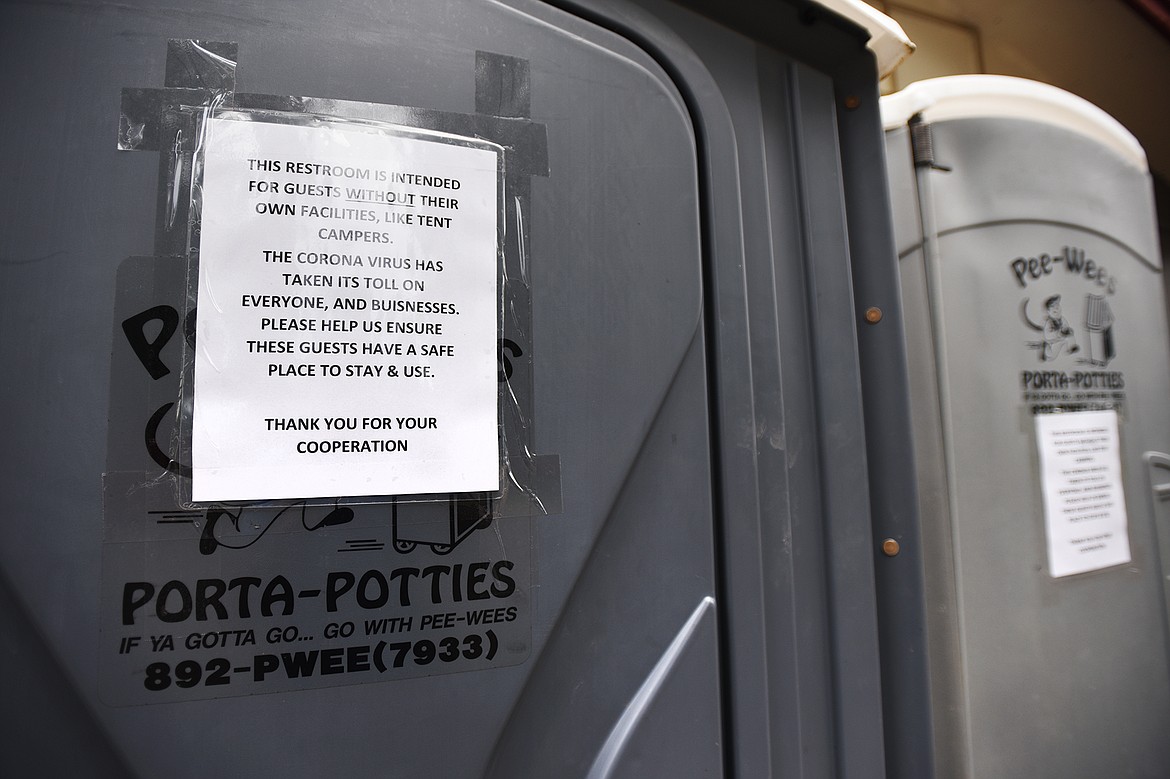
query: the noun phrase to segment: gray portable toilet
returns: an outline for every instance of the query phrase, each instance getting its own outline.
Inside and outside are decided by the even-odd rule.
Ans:
[[[959,76],[916,83],[882,101],[908,345],[927,591],[930,673],[938,776],[1029,777],[1165,776],[1170,769],[1170,663],[1165,572],[1170,571],[1165,455],[1170,449],[1170,367],[1150,178],[1141,146],[1115,120],[1080,98],[1045,84],[998,76]]]
[[[5,776],[856,777],[923,775],[930,768],[919,554],[893,241],[884,189],[877,78],[910,48],[895,26],[858,2],[746,4],[449,0],[296,2],[198,0],[182,7],[132,0],[123,4],[0,5],[0,170],[0,294],[5,520],[0,526],[0,773]],[[410,466],[410,489],[395,489],[396,460],[438,442],[443,453]],[[485,419],[496,421],[501,445],[484,447]],[[206,389],[219,370],[234,386]]]

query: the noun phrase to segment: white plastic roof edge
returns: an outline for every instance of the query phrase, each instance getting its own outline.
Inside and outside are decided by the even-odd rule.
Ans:
[[[933,122],[963,118],[1018,118],[1053,124],[1084,135],[1112,149],[1143,171],[1148,171],[1147,157],[1138,140],[1116,119],[1087,100],[1054,86],[1021,78],[993,75],[962,75],[943,77],[912,83],[897,93],[882,97],[880,103],[883,127],[888,130],[905,125],[914,114],[922,113],[924,121]]]
[[[915,46],[895,20],[860,0],[816,0],[816,2],[865,29],[871,34],[867,46],[875,55],[880,78],[886,77],[915,50]]]

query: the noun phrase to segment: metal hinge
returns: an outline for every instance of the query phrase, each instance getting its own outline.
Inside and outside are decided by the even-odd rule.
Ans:
[[[950,172],[951,167],[938,164],[935,159],[933,140],[932,126],[924,121],[921,114],[915,114],[909,121],[910,138],[914,163],[915,167],[928,167],[935,170]]]

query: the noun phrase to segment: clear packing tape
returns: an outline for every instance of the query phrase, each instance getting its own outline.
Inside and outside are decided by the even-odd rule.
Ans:
[[[146,428],[149,449],[152,431],[159,434],[150,455],[161,468],[152,479],[171,482],[177,505],[206,511],[208,525],[230,521],[237,530],[249,526],[230,543],[237,549],[250,544],[279,519],[294,513],[307,530],[348,521],[356,505],[389,505],[396,521],[395,546],[402,553],[421,543],[442,554],[458,544],[458,534],[484,527],[496,518],[560,513],[561,505],[559,457],[534,454],[532,305],[527,212],[532,175],[549,175],[544,128],[519,115],[460,114],[381,104],[303,97],[235,93],[236,44],[179,40],[168,46],[167,89],[125,89],[117,145],[124,150],[157,150],[160,155],[156,226],[156,260],[184,265],[186,282],[171,306],[160,306],[124,320],[121,328],[150,372],[151,346],[172,335],[182,337],[182,358],[173,405],[160,407]],[[452,492],[400,495],[331,495],[209,503],[192,501],[192,443],[199,292],[199,255],[202,213],[203,140],[210,118],[308,128],[338,127],[405,137],[441,137],[445,143],[500,149],[496,323],[499,490],[494,492]],[[516,60],[481,53],[477,59],[477,108],[527,104],[528,79],[515,77]],[[410,525],[431,526],[436,519],[450,524],[451,533],[436,537],[429,531],[411,537]],[[207,545],[228,543],[210,529],[202,535]]]

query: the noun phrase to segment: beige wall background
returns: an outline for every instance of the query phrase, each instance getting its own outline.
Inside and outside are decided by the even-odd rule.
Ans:
[[[1146,149],[1152,167],[1162,178],[1170,179],[1170,41],[1122,0],[871,0],[872,4],[898,21],[919,48],[884,84],[891,91],[923,78],[963,73],[989,73],[1018,76],[1047,82],[1082,96],[1112,114],[1136,135]]]
[[[1087,99],[1115,117],[1136,136],[1148,155],[1159,205],[1163,255],[1168,257],[1170,246],[1170,40],[1122,0],[866,0],[897,21],[919,48],[882,84],[883,92],[895,91],[915,81],[938,76],[968,73],[984,73],[1017,76],[1049,83]]]

